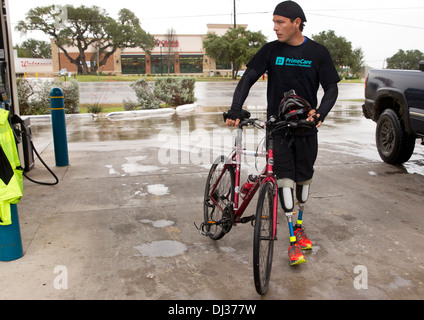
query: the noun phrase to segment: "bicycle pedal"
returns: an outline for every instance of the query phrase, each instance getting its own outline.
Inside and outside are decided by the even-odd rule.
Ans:
[[[255,218],[255,216],[254,215],[250,215],[252,216],[243,217],[240,219],[240,223],[246,223],[254,220]]]
[[[209,223],[202,222],[199,227],[197,226],[195,222],[194,221],[194,225],[201,235],[205,236],[209,236],[210,234],[210,232],[204,230],[205,226],[210,225]]]

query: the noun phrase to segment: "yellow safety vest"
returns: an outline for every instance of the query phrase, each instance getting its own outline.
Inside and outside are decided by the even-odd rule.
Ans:
[[[11,219],[10,204],[14,204],[18,203],[23,195],[23,186],[22,175],[23,171],[21,167],[14,136],[8,120],[9,111],[0,108],[0,167],[0,225],[9,225],[12,223]]]

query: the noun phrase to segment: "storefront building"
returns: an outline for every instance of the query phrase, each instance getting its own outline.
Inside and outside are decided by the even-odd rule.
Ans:
[[[226,76],[231,75],[231,66],[214,60],[206,55],[203,46],[203,41],[207,35],[171,35],[154,35],[155,41],[155,46],[149,55],[140,48],[129,48],[122,50],[118,50],[110,57],[105,65],[100,67],[101,73],[109,73],[119,75],[154,75],[177,74],[206,75],[216,74]],[[55,73],[65,69],[68,72],[74,73],[78,70],[52,41],[52,49],[53,69]],[[228,24],[208,24],[208,33],[215,33],[221,36],[232,26]],[[96,56],[95,48],[86,53],[86,61],[90,61],[93,55]],[[73,57],[78,57],[78,52],[76,48],[70,48],[66,51]],[[244,28],[248,25],[242,25]]]

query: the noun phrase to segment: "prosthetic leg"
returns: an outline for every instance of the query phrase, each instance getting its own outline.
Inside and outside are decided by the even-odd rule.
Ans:
[[[282,208],[286,215],[289,229],[290,239],[289,237],[291,246],[296,242],[296,238],[294,234],[294,230],[293,225],[292,218],[294,206],[294,195],[293,197],[294,181],[288,178],[278,179],[278,184],[279,188],[278,188],[280,203]]]
[[[299,209],[299,213],[296,225],[297,227],[301,227],[302,226],[304,206],[306,201],[308,200],[309,194],[310,185],[312,181],[310,180],[304,182],[298,183],[296,185],[296,198],[298,201]]]
[[[290,246],[288,250],[288,254],[290,259],[290,265],[297,265],[306,262],[305,256],[303,254],[301,249],[312,249],[312,243],[306,236],[302,224],[303,220],[304,204],[308,199],[311,180],[296,184],[296,196],[299,206],[299,215],[295,226],[293,226],[292,215],[293,217],[294,201],[294,197],[293,193],[295,184],[293,180],[289,179],[279,179],[278,182],[279,190],[278,188],[280,202],[286,216],[288,224],[290,237]]]
[[[290,261],[290,265],[295,265],[300,264],[306,262],[305,256],[303,254],[301,248],[298,243],[293,226],[292,218],[294,205],[294,198],[293,193],[294,185],[294,181],[290,179],[279,179],[278,182],[279,190],[278,188],[280,202],[283,209],[285,213],[287,219],[289,230],[289,235],[290,245],[288,250],[288,254]]]
[[[304,206],[306,201],[308,200],[310,187],[312,180],[306,180],[308,181],[301,182],[296,184],[296,197],[298,201],[298,210],[299,208],[298,218],[296,224],[294,228],[294,233],[296,236],[298,243],[302,249],[312,249],[312,242],[306,236],[304,230],[302,226],[303,218]]]

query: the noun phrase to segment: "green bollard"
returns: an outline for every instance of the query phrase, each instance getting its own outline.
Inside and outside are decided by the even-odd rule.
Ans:
[[[18,259],[23,256],[23,252],[18,215],[17,204],[11,204],[11,216],[12,224],[4,226],[5,225],[0,225],[0,261],[10,261]]]
[[[65,116],[64,99],[64,95],[62,89],[58,88],[54,88],[50,91],[51,109],[51,115],[53,135],[54,150],[56,163],[56,166],[69,166],[68,151],[67,140],[66,127]]]

